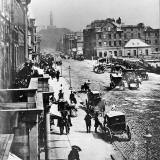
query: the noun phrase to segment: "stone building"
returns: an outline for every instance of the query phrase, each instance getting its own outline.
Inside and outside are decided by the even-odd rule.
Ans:
[[[151,56],[151,46],[138,39],[130,39],[126,44],[124,47],[124,49],[123,56],[126,57],[132,57],[143,58]]]
[[[63,49],[63,52],[69,55],[76,56],[74,55],[80,54],[78,55],[83,55],[83,32],[74,32],[72,33],[63,35],[62,39],[59,43],[58,46],[59,44],[59,48]]]
[[[126,25],[122,23],[120,18],[117,19],[117,20],[109,18],[105,20],[97,20],[93,21],[90,25],[87,25],[86,29],[83,30],[84,42],[84,53],[85,57],[89,58],[93,57],[97,58],[98,57],[106,57],[117,56],[115,57],[123,56],[123,50],[126,43],[131,39],[139,39],[148,44],[151,45],[152,52],[156,51],[157,53],[160,49],[159,48],[159,29],[154,29],[148,26],[146,26],[142,23],[140,23],[136,25]]]
[[[0,0],[0,58],[0,88],[7,88],[11,87],[13,80],[15,71],[24,63],[26,57],[25,56],[25,42],[26,44],[25,37],[26,33],[25,32],[25,18],[26,8],[27,6],[30,2],[30,0],[27,0],[25,4],[18,0]]]

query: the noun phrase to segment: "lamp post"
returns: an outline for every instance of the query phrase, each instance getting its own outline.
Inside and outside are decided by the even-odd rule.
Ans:
[[[61,78],[62,76],[62,63],[61,65]]]
[[[71,84],[71,74],[70,73],[71,67],[69,65],[69,77],[70,89],[69,87],[70,91],[72,89]]]
[[[149,133],[149,128],[148,130],[147,128],[146,133],[143,137],[145,138],[146,148],[146,160],[149,160],[149,145],[151,142],[152,135]]]

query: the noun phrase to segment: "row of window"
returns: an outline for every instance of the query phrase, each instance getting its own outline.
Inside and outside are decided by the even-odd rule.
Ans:
[[[114,56],[118,56],[118,51],[108,51],[108,54],[107,51],[105,51],[103,56],[102,52],[99,52],[99,57],[107,57],[108,55],[109,52],[109,56],[110,55],[114,54]],[[122,56],[122,50],[119,50],[119,56]]]
[[[103,36],[103,39],[107,39],[105,38],[111,39],[122,38],[122,34],[120,33],[116,34],[116,33],[112,34],[108,34],[108,37],[105,33]],[[124,37],[125,39],[130,38],[141,38],[142,34],[141,36],[141,33],[138,33],[137,35],[133,33],[127,34],[128,33],[124,33]],[[98,34],[98,39],[102,39],[102,35],[100,34]],[[150,32],[149,32],[144,35],[146,36],[151,36]],[[158,33],[155,33],[155,36],[158,37]]]
[[[108,41],[108,46],[112,47],[113,46],[122,46],[122,41],[120,39],[119,41],[115,41],[111,42],[113,41]],[[103,43],[103,46],[107,46],[107,42],[105,40]],[[99,42],[98,44],[101,48],[102,46],[102,42]]]
[[[139,55],[137,53],[139,52],[137,50],[133,50],[134,57],[135,56]],[[148,49],[145,49],[145,55],[148,56],[149,54],[149,53]],[[128,50],[128,56],[132,55],[131,54],[131,50]],[[141,50],[141,52],[142,52],[142,51]]]
[[[98,44],[100,47],[105,46],[111,46],[109,47],[116,46],[122,46],[122,41],[120,40],[118,41],[108,41],[108,43],[107,45],[107,41],[104,41],[102,45],[102,42],[98,42]],[[144,41],[148,44],[151,44],[151,40],[146,40]],[[153,42],[156,44],[158,44],[158,40],[157,39]],[[126,42],[128,41],[124,41],[124,44],[128,43]]]
[[[121,33],[115,34],[117,33],[113,34],[108,34],[108,37],[105,33],[103,36],[103,39],[107,39],[105,38],[112,39],[120,38],[118,39],[122,38],[122,34]],[[124,38],[126,39],[132,37],[130,38],[138,37],[136,38],[141,38],[141,34],[139,32],[137,36],[135,34],[131,33],[130,34],[124,33]],[[98,34],[98,39],[102,39],[102,34]]]

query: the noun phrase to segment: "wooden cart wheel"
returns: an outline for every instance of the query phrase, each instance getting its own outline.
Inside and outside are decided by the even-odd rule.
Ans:
[[[113,138],[111,130],[107,127],[106,127],[105,131],[109,137],[111,142],[112,142]]]

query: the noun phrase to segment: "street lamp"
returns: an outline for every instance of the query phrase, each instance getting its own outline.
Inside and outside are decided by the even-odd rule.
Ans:
[[[146,148],[146,160],[149,160],[149,145],[151,142],[152,135],[149,133],[149,129],[147,129],[146,132],[146,134],[142,137],[145,138]]]
[[[62,76],[62,63],[61,65],[61,78]]]
[[[69,76],[70,88],[69,87],[70,91],[72,89],[71,84],[71,74],[70,73],[71,67],[69,65]]]

